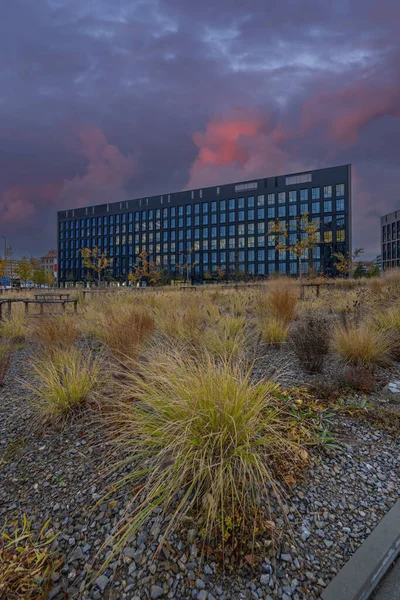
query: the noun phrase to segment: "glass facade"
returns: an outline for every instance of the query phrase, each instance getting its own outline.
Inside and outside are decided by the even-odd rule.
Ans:
[[[207,274],[215,275],[217,266],[227,273],[241,272],[253,276],[264,276],[275,272],[296,275],[298,268],[297,259],[288,252],[276,251],[274,237],[268,235],[269,227],[277,218],[285,223],[291,233],[290,244],[302,235],[298,225],[301,216],[306,213],[320,224],[320,243],[313,264],[319,263],[322,270],[328,274],[334,274],[334,252],[349,252],[351,229],[351,166],[323,169],[300,175],[272,177],[242,184],[230,184],[204,189],[58,212],[59,283],[86,281],[89,275],[82,263],[79,249],[96,246],[113,260],[108,274],[115,280],[125,281],[142,251],[171,277],[179,277],[183,272],[183,265],[192,264],[192,277],[200,280]],[[304,267],[307,271],[308,257],[304,257]]]
[[[381,244],[382,268],[385,270],[396,267],[400,267],[400,209],[381,218]]]

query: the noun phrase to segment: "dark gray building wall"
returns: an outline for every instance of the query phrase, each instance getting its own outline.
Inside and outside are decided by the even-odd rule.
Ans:
[[[84,281],[89,275],[82,265],[79,248],[98,246],[114,259],[109,273],[116,280],[126,280],[141,251],[146,250],[152,259],[173,276],[182,273],[182,265],[190,261],[194,264],[190,274],[201,280],[206,272],[214,272],[217,266],[228,272],[238,271],[243,274],[262,277],[277,272],[290,275],[298,274],[298,260],[287,251],[281,252],[275,250],[275,242],[268,234],[268,224],[277,218],[287,221],[292,236],[296,234],[296,219],[306,212],[320,223],[321,242],[313,251],[313,267],[329,275],[335,274],[333,253],[339,252],[348,253],[351,248],[351,164],[299,173],[277,176],[120,202],[60,211],[58,217],[59,280],[61,284],[70,281]],[[308,259],[303,259],[303,270],[307,269]]]
[[[381,257],[383,270],[396,267],[400,267],[400,210],[398,210],[381,217]]]

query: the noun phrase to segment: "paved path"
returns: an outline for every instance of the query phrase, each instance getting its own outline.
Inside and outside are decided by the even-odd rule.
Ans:
[[[375,591],[372,595],[370,600],[400,600],[400,558],[395,563],[393,567],[389,570]]]

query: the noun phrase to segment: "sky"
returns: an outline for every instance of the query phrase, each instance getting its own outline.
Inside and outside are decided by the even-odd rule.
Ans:
[[[366,259],[379,253],[379,216],[400,208],[400,4],[397,0],[280,0],[200,0],[11,0],[0,18],[0,235],[5,235],[17,255],[40,255],[56,245],[56,219],[58,210],[140,197],[348,163],[353,164],[353,246],[364,246]]]

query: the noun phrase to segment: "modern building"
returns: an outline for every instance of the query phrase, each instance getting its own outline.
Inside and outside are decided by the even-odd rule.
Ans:
[[[302,235],[299,226],[300,216],[306,214],[320,225],[320,242],[313,248],[312,257],[304,256],[302,270],[307,271],[310,259],[315,270],[334,276],[334,254],[340,252],[347,254],[351,248],[351,165],[340,166],[198,189],[94,206],[59,211],[58,218],[59,283],[86,281],[91,275],[83,265],[79,249],[98,247],[101,252],[105,251],[112,260],[108,276],[120,281],[125,281],[142,250],[171,277],[177,277],[188,271],[187,264],[191,265],[190,273],[197,280],[216,272],[217,266],[225,272],[264,277],[275,273],[293,275],[298,273],[298,259],[288,250],[276,250],[276,236],[268,235],[269,224],[278,219],[286,222],[288,229],[287,244],[292,244]]]
[[[58,264],[58,255],[56,250],[49,250],[49,252],[38,260],[40,268],[47,272],[51,272],[57,280]]]
[[[382,256],[383,255],[379,254],[375,257],[374,261],[374,265],[378,267],[381,271],[382,269]]]
[[[381,245],[382,269],[385,270],[389,268],[398,267],[400,266],[400,210],[398,210],[381,217]]]

